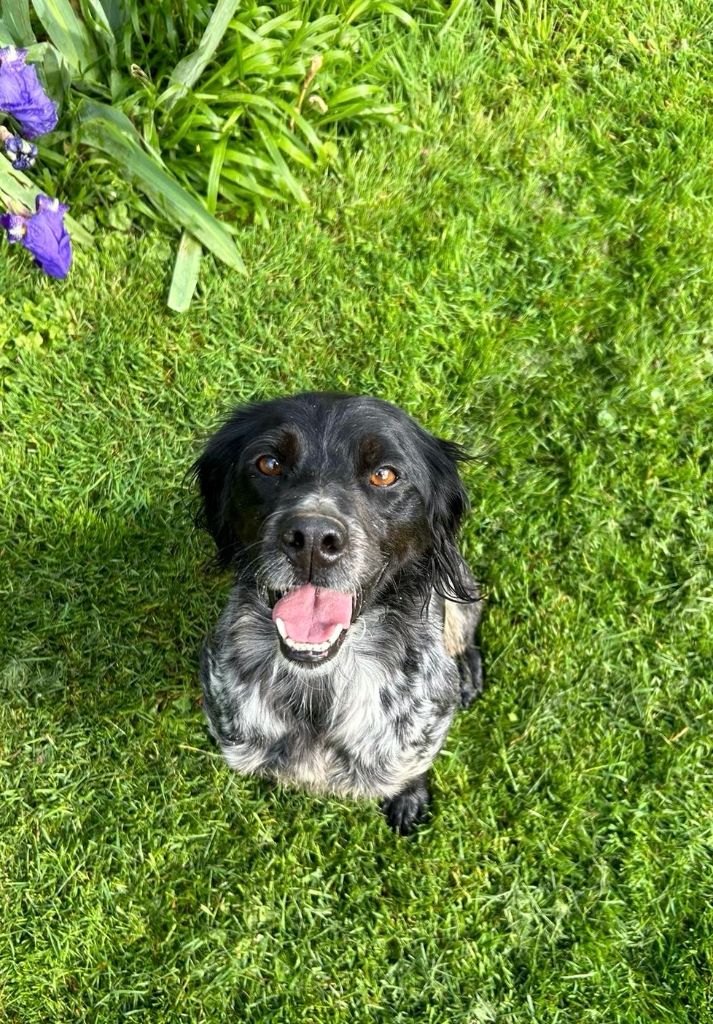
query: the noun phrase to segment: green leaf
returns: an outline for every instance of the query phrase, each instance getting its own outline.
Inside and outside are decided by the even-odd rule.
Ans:
[[[11,2],[3,4],[2,21],[14,44],[20,47],[26,47],[35,42],[35,37],[31,25],[29,5],[29,0],[11,0]]]
[[[187,230],[220,259],[234,269],[245,272],[244,263],[227,228],[214,217],[165,170],[154,156],[147,154],[142,148],[140,139],[128,118],[118,111],[107,105],[84,99],[77,109],[77,122],[80,141],[109,155],[116,161],[121,172],[146,194],[156,208],[174,225]]]
[[[226,152],[228,144],[228,137],[226,136],[216,145],[212,156],[206,193],[206,202],[208,210],[212,213],[215,213],[221,173],[225,159]]]
[[[198,279],[202,249],[201,244],[189,232],[184,231],[179,245],[167,303],[170,308],[177,312],[184,312],[188,310]]]
[[[115,38],[119,38],[119,33],[129,18],[127,7],[123,0],[101,0],[101,4],[107,19]]]
[[[269,188],[259,183],[249,174],[243,174],[232,168],[228,167],[224,167],[222,174],[222,179],[233,182],[239,186],[244,194],[252,196],[259,196],[273,200],[276,202],[285,202],[286,196]]]
[[[358,21],[364,14],[373,17],[378,13],[392,14],[410,29],[415,23],[413,18],[404,10],[388,0],[355,0],[345,13],[345,20],[348,25]]]
[[[166,102],[165,109],[170,110],[182,95],[190,89],[202,74],[218,46],[239,4],[239,0],[218,0],[198,47],[193,53],[179,62],[170,75],[171,84],[183,87],[171,95]]]
[[[309,205],[309,200],[305,191],[289,169],[280,151],[272,131],[279,123],[265,114],[261,118],[253,117],[252,123],[275,167],[274,178],[283,188],[291,194],[297,202],[305,206]]]
[[[336,90],[330,97],[330,106],[334,106],[347,103],[355,99],[372,99],[381,95],[382,90],[378,86],[369,84],[359,84]]]
[[[110,55],[112,67],[116,66],[116,40],[113,30],[103,6],[98,0],[80,0],[81,11],[85,23],[92,31],[96,39],[100,41],[105,51]]]
[[[98,59],[98,53],[94,43],[85,25],[80,21],[68,0],[31,0],[36,14],[49,36],[51,41],[75,72],[79,72],[83,77],[96,78],[94,67]]]

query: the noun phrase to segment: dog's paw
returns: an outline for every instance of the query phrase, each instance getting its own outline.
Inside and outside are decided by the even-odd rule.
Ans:
[[[427,820],[429,811],[430,797],[427,787],[424,782],[419,782],[393,797],[383,801],[382,808],[389,825],[398,835],[405,836],[411,834],[417,826]]]
[[[468,648],[458,659],[458,665],[460,676],[461,705],[463,709],[469,708],[476,698],[482,694],[484,687],[483,665],[482,658],[479,648],[473,646]]]

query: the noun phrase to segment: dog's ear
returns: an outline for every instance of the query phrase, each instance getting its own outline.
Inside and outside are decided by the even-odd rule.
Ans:
[[[461,519],[468,506],[468,497],[458,474],[458,463],[470,457],[460,445],[429,435],[427,447],[427,460],[429,465],[430,481],[429,493],[426,501],[431,535],[430,570],[431,584],[436,591],[443,596],[466,602],[477,600],[477,595],[456,542]]]
[[[246,439],[244,417],[239,410],[210,438],[203,452],[192,466],[192,473],[198,482],[202,501],[202,511],[197,518],[197,524],[208,530],[215,542],[217,550],[216,559],[219,568],[227,568],[233,559],[239,545],[230,518],[230,505],[235,477],[235,466]]]

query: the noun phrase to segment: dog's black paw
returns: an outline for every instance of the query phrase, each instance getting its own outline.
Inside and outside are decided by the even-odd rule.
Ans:
[[[461,705],[463,709],[469,708],[476,698],[482,694],[484,687],[484,680],[482,656],[478,647],[472,646],[466,649],[458,659],[458,666],[461,684],[460,690],[461,694]]]
[[[397,834],[404,836],[411,834],[417,826],[427,820],[429,811],[430,797],[425,780],[420,779],[397,795],[384,801],[382,805],[382,809],[389,825]]]

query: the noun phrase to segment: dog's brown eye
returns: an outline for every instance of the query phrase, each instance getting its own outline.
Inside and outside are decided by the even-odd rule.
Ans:
[[[282,474],[282,466],[280,463],[274,456],[264,455],[259,458],[256,463],[256,466],[260,473],[269,476],[278,476]]]
[[[397,473],[391,467],[385,466],[379,468],[372,473],[370,477],[370,483],[375,486],[380,487],[388,487],[397,481]]]

